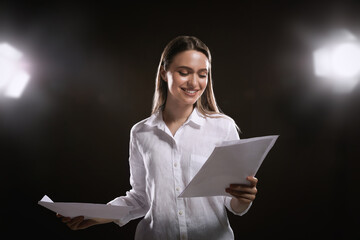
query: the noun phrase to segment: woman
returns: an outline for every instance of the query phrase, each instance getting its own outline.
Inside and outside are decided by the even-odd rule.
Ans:
[[[211,69],[211,56],[208,47],[195,37],[187,36],[179,36],[171,41],[165,48],[162,54],[157,74],[152,113],[150,117],[134,125],[131,130],[130,143],[130,181],[132,188],[126,195],[113,200],[108,204],[133,206],[132,211],[126,216],[116,221],[121,226],[133,219],[144,217],[138,225],[134,239],[234,239],[233,233],[228,221],[226,209],[237,215],[242,215],[246,213],[255,197],[257,192],[256,185],[258,180],[254,177],[248,176],[249,185],[231,184],[225,191],[234,197],[227,197],[222,196],[191,198],[177,198],[211,153],[215,145],[223,141],[239,139],[236,125],[232,119],[219,111],[215,99],[212,86]],[[83,217],[69,218],[62,217],[62,221],[74,230],[112,221],[104,219],[89,219],[85,221]]]

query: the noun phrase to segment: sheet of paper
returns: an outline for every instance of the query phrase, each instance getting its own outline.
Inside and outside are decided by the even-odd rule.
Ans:
[[[189,197],[223,196],[232,196],[224,191],[231,184],[250,184],[246,179],[247,176],[255,176],[264,159],[277,140],[278,136],[279,135],[269,136],[252,138],[247,139],[223,142],[222,144],[215,147],[212,153],[196,175],[194,177],[179,196],[180,198]]]
[[[132,207],[126,206],[117,206],[104,204],[84,203],[55,202],[52,201],[49,197],[45,195],[38,203],[38,204],[55,212],[63,216],[70,217],[83,216],[86,218],[96,218],[115,219],[119,219],[130,211]]]

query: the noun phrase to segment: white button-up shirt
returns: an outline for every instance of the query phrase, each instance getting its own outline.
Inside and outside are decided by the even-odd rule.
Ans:
[[[135,239],[183,239],[196,240],[205,239],[224,240],[234,239],[233,232],[229,224],[226,208],[235,214],[230,205],[231,197],[218,196],[214,197],[179,198],[177,197],[198,171],[214,149],[215,145],[223,141],[239,139],[234,121],[230,118],[223,115],[217,118],[203,117],[196,108],[189,117],[173,136],[163,120],[161,111],[134,125],[131,130],[130,143],[130,155],[129,159],[130,169],[130,182],[132,189],[126,193],[126,196],[119,197],[110,202],[111,205],[126,205],[134,207],[129,214],[116,222],[121,226],[133,219],[145,216],[139,223],[136,230]],[[242,213],[236,215],[244,215],[248,209]]]

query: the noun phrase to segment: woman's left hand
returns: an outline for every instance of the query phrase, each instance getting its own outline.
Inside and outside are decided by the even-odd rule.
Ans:
[[[246,178],[250,183],[250,185],[240,184],[230,184],[230,188],[226,188],[226,192],[232,195],[238,202],[238,204],[244,205],[245,204],[250,204],[253,200],[254,202],[257,192],[257,188],[256,188],[258,180],[257,178],[250,176]]]

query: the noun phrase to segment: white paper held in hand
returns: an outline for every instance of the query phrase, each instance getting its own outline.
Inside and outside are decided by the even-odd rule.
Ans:
[[[237,140],[231,141],[227,141],[215,147],[213,151],[207,160],[198,172],[178,197],[182,198],[189,197],[225,196],[232,196],[228,193],[224,190],[231,184],[249,184],[245,177],[251,176],[255,176],[260,166],[270,150],[276,142],[278,135],[273,136],[268,136]]]
[[[118,219],[125,215],[130,211],[132,207],[128,206],[116,206],[104,204],[84,203],[57,202],[53,202],[46,194],[38,203],[38,204],[63,216],[68,217],[84,216],[86,218],[84,219],[91,218]]]

